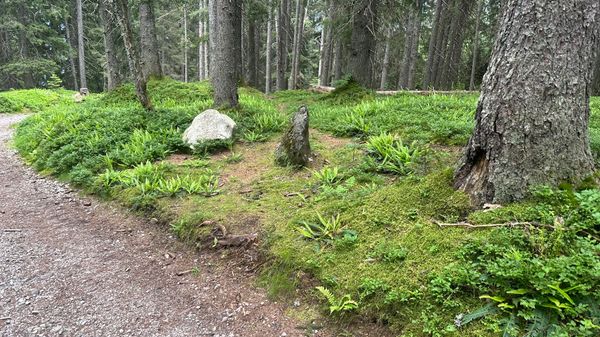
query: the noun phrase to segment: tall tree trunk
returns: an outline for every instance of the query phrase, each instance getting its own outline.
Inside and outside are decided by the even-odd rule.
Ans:
[[[103,1],[99,1],[99,9],[103,26],[103,34],[105,51],[106,63],[105,69],[107,82],[106,90],[114,90],[119,84],[120,86],[121,79],[119,75],[119,64],[116,55],[116,50],[113,33],[114,24],[110,12]]]
[[[209,71],[209,41],[207,40],[209,31],[209,25],[205,16],[205,20],[203,26],[203,33],[204,37],[203,46],[203,50],[204,62],[203,61],[204,70],[203,68],[204,79],[206,79],[210,76]],[[209,1],[207,0],[203,0],[204,2],[204,7],[207,11],[209,7]]]
[[[69,25],[69,23],[67,18],[66,16],[64,20],[65,24],[65,29],[66,39],[69,47],[69,51],[68,55],[70,67],[70,71],[72,75],[73,82],[74,88],[77,92],[80,89],[77,78],[77,71],[74,58],[73,56],[74,52],[74,48],[73,48]]]
[[[240,76],[239,72],[241,37],[241,0],[214,0],[216,9],[215,14],[215,19],[211,28],[215,35],[215,42],[213,49],[211,65],[212,81],[214,92],[214,105],[217,107],[238,107],[238,95],[237,86]]]
[[[474,42],[472,62],[471,69],[470,78],[469,91],[473,91],[475,87],[475,77],[477,66],[477,60],[479,52],[480,34],[480,29],[481,13],[483,4],[483,0],[478,0],[478,5],[476,17],[476,25],[474,38]]]
[[[390,60],[390,54],[391,42],[392,32],[391,28],[388,28],[388,31],[386,36],[384,56],[382,67],[381,76],[380,87],[379,85],[380,90],[385,90],[388,78],[388,71]]]
[[[276,84],[277,86],[277,90],[287,90],[288,86],[286,76],[288,52],[288,31],[289,29],[287,17],[290,14],[287,10],[289,0],[280,0],[278,11],[277,41],[277,80]]]
[[[79,69],[81,88],[87,88],[86,72],[85,59],[84,34],[82,0],[76,0],[77,21],[78,43],[78,49]]]
[[[578,182],[594,171],[594,165],[589,145],[588,133],[590,84],[596,57],[596,47],[599,37],[600,6],[596,0],[579,0],[566,2],[534,0],[508,0],[504,11],[489,67],[482,84],[482,92],[476,113],[476,125],[455,176],[455,186],[470,194],[474,203],[481,204],[485,202],[506,203],[526,197],[529,187],[544,184],[555,185],[564,181]]]
[[[435,9],[435,13],[432,30],[429,42],[428,55],[425,75],[423,85],[425,89],[430,88],[432,84],[434,75],[434,63],[437,55],[436,44],[438,40],[438,36],[441,30],[441,21],[443,2],[445,0],[437,0]]]
[[[448,44],[447,42],[451,27],[450,23],[452,18],[451,11],[448,9],[453,5],[455,0],[445,0],[442,5],[441,12],[442,10],[440,21],[440,30],[438,31],[437,40],[435,44],[435,50],[431,83],[432,88],[439,88],[442,78],[442,74],[444,67],[444,62],[446,58],[447,48]]]
[[[375,52],[376,42],[375,36],[377,15],[377,1],[371,0],[360,0],[357,5],[353,21],[351,41],[350,60],[350,71],[354,79],[361,85],[365,87],[372,87],[372,80],[373,70],[372,59]]]
[[[462,58],[462,53],[464,45],[465,33],[465,22],[467,22],[472,10],[473,0],[462,0],[457,1],[456,14],[452,19],[453,21],[457,21],[455,28],[449,38],[448,52],[445,59],[448,61],[444,70],[443,87],[449,90],[454,89],[457,83],[462,82],[459,77],[460,75],[460,71],[463,65]]]
[[[256,46],[256,23],[254,18],[249,18],[248,22],[247,37],[248,48],[247,49],[247,74],[246,76],[248,84],[256,89],[258,86],[257,69]]]
[[[319,79],[320,85],[326,86],[330,84],[330,80],[332,71],[333,37],[333,32],[334,30],[333,25],[335,8],[335,4],[333,0],[329,0],[328,15],[326,20],[323,24],[323,33],[324,31],[320,58],[320,62],[321,70],[319,75]]]
[[[332,65],[333,73],[332,79],[334,82],[340,80],[342,77],[342,62],[343,48],[343,44],[342,40],[338,38],[335,42],[334,48]]]
[[[183,78],[184,82],[188,83],[188,38],[187,34],[188,30],[187,23],[187,6],[188,5],[184,4],[183,9],[183,44],[182,42],[183,58],[184,61],[183,66]]]
[[[294,33],[293,41],[292,56],[292,66],[290,74],[289,83],[289,89],[297,89],[297,82],[299,71],[300,48],[301,42],[303,35],[304,17],[305,9],[305,0],[297,0],[296,7],[296,13]]]
[[[422,5],[421,0],[416,0],[413,5],[409,8],[407,21],[406,24],[406,33],[403,56],[400,70],[398,86],[399,89],[414,89],[414,71],[415,71],[418,54],[418,50],[420,38],[421,22],[420,15],[421,17]]]
[[[140,24],[141,56],[141,63],[144,77],[148,79],[151,77],[162,77],[162,72],[159,54],[159,50],[155,24],[154,5],[153,0],[142,0],[139,6]]]
[[[133,35],[128,8],[128,0],[102,0],[107,2],[107,7],[114,5],[116,5],[111,8],[115,8],[115,15],[121,29],[121,33],[127,55],[130,71],[135,79],[135,83],[136,95],[142,106],[147,110],[153,110],[152,104],[147,93],[147,80],[143,73],[139,56],[133,42]]]
[[[272,74],[271,71],[272,58],[271,54],[272,48],[271,49],[272,39],[272,23],[273,19],[272,0],[269,0],[267,9],[268,9],[267,35],[266,38],[266,49],[265,72],[265,93],[270,95],[271,91]]]
[[[199,0],[198,3],[198,37],[199,41],[198,46],[198,81],[204,80],[205,77],[204,72],[204,54],[203,56],[204,51],[203,32],[204,34],[203,21],[203,0]]]

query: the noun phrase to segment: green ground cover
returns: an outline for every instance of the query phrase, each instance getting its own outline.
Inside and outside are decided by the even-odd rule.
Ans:
[[[260,233],[266,259],[259,282],[274,296],[291,302],[299,296],[309,300],[290,314],[311,320],[317,311],[342,324],[364,320],[379,321],[401,336],[481,336],[485,335],[528,336],[596,336],[600,330],[600,247],[598,243],[600,192],[594,187],[564,185],[559,189],[537,188],[529,200],[492,211],[472,210],[465,195],[452,189],[452,169],[472,129],[477,95],[440,95],[426,96],[403,94],[383,98],[347,83],[333,95],[290,90],[265,97],[257,91],[243,88],[240,93],[241,109],[226,112],[240,125],[232,143],[207,144],[193,154],[180,142],[181,134],[196,114],[211,106],[211,89],[207,83],[184,84],[171,80],[151,81],[148,88],[157,111],[145,113],[136,102],[131,85],[106,94],[95,95],[80,105],[65,104],[48,106],[19,125],[14,143],[26,160],[39,170],[62,178],[100,196],[118,200],[126,205],[159,218],[183,239],[202,249],[214,249],[213,228],[202,224],[212,220],[236,234]],[[302,170],[274,166],[272,154],[287,119],[303,103],[310,108],[313,150],[318,154],[311,168]],[[600,101],[593,98],[590,130],[592,147],[596,157],[600,146]],[[473,224],[529,222],[509,228],[469,229],[437,225],[465,220]]]

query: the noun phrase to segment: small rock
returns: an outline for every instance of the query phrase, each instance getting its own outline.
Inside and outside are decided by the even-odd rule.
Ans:
[[[83,201],[83,206],[90,206],[92,205],[91,201],[87,200]]]

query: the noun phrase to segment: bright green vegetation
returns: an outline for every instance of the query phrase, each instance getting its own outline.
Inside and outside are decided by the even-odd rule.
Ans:
[[[254,90],[241,89],[241,109],[227,112],[240,126],[233,142],[204,144],[196,153],[189,153],[180,141],[181,134],[196,114],[211,106],[210,89],[206,83],[184,84],[169,80],[151,82],[149,88],[157,111],[145,112],[135,101],[132,87],[127,86],[77,105],[52,106],[24,121],[18,128],[15,142],[20,152],[36,169],[62,177],[102,196],[117,199],[133,209],[151,213],[169,226],[176,235],[201,249],[214,249],[213,224],[223,224],[230,234],[263,233],[263,248],[269,257],[259,281],[272,296],[291,301],[301,294],[334,320],[350,321],[361,317],[382,322],[402,336],[512,336],[596,336],[600,330],[600,246],[599,242],[600,190],[566,187],[559,189],[537,188],[528,201],[489,211],[473,211],[466,195],[452,188],[453,166],[459,155],[458,145],[464,145],[470,134],[477,96],[432,96],[400,95],[382,98],[348,85],[331,95],[297,91],[276,93],[270,100]],[[272,154],[287,119],[301,103],[309,106],[312,126],[311,145],[318,155],[312,168],[301,171],[274,166]],[[594,100],[591,122],[592,146],[596,154],[600,147],[600,118],[596,113],[600,101]],[[511,227],[470,229],[459,227],[440,227],[437,223],[456,223],[463,220],[475,225],[519,223]]]
[[[49,90],[37,89],[30,89],[26,90],[15,90],[0,92],[0,113],[19,113],[40,112],[56,106],[63,107],[76,104],[73,101],[73,96],[76,92],[62,89]]]

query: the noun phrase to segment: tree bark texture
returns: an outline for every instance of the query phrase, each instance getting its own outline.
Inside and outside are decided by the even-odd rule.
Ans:
[[[111,12],[106,6],[105,1],[99,1],[99,9],[103,26],[103,34],[105,51],[106,63],[105,67],[107,82],[107,90],[113,90],[122,82],[119,74],[119,64],[116,55],[116,49],[114,37],[114,24]]]
[[[488,71],[483,80],[481,96],[476,113],[476,125],[458,169],[455,174],[455,187],[470,194],[474,203],[481,204],[485,202],[504,203],[520,199],[526,196],[530,187],[543,184],[555,185],[564,181],[577,182],[589,175],[594,168],[588,137],[589,105],[590,85],[596,57],[595,47],[599,39],[600,5],[597,0],[549,1],[545,0],[507,0]]]
[[[241,0],[215,0],[215,17],[214,24],[211,28],[215,35],[215,42],[213,49],[211,67],[212,65],[211,76],[214,93],[214,103],[215,107],[238,107],[238,96],[237,85],[240,78],[239,68],[241,48]]]
[[[440,23],[442,11],[443,4],[443,0],[437,0],[435,8],[435,13],[434,17],[432,30],[429,42],[427,63],[426,67],[426,71],[424,77],[423,87],[426,89],[430,87],[432,81],[434,68],[434,64],[436,53],[436,43],[441,30]]]
[[[256,43],[256,39],[257,27],[254,18],[249,18],[248,20],[247,39],[248,43],[247,54],[247,71],[246,78],[249,85],[255,88],[259,87],[258,86],[258,75],[257,66]]]
[[[388,77],[388,71],[390,60],[391,39],[392,35],[391,28],[389,28],[386,37],[385,44],[385,48],[383,61],[381,74],[381,78],[379,88],[381,90],[385,90],[386,88]]]
[[[187,20],[187,6],[188,5],[184,4],[183,9],[183,14],[182,18],[183,22],[183,37],[182,41],[183,61],[184,61],[183,66],[183,81],[187,83],[188,81],[189,62],[188,61],[188,38],[187,31],[188,33]]]
[[[476,17],[476,23],[473,47],[473,51],[471,68],[469,90],[473,91],[475,87],[475,77],[477,66],[479,50],[480,36],[480,25],[482,8],[483,4],[483,0],[478,0],[478,5]]]
[[[353,21],[351,41],[350,60],[350,71],[354,79],[361,85],[368,88],[372,87],[373,67],[373,57],[375,53],[376,41],[375,33],[376,31],[377,9],[377,1],[371,0],[360,0],[355,9],[355,15]]]
[[[81,87],[83,88],[87,88],[85,57],[84,36],[82,0],[76,0],[77,21],[78,45],[79,70]]]
[[[159,54],[158,42],[156,34],[154,10],[152,0],[143,0],[139,6],[140,23],[141,59],[141,63],[144,77],[148,80],[151,76],[162,77],[162,72]]]
[[[267,35],[266,38],[265,74],[265,93],[270,95],[271,91],[272,75],[271,70],[272,58],[271,54],[272,48],[271,43],[272,45],[272,31],[273,11],[271,7],[273,1],[269,0],[267,9],[268,9]]]
[[[403,57],[399,77],[398,88],[402,90],[403,89],[413,90],[415,88],[414,79],[418,55],[418,51],[420,40],[421,22],[422,0],[416,0],[413,6],[409,7],[408,19],[406,25],[406,34]]]
[[[115,15],[121,29],[121,33],[127,55],[129,68],[135,79],[135,83],[136,95],[142,106],[147,110],[153,110],[152,105],[147,93],[147,83],[146,78],[143,73],[139,56],[133,42],[133,35],[128,8],[128,4],[127,0],[103,0],[108,1],[106,6],[114,6],[111,8],[115,8]]]
[[[289,0],[280,0],[278,10],[277,40],[277,64],[276,66],[277,78],[276,82],[277,90],[285,90],[288,88],[286,74],[287,70],[288,48],[289,14],[288,9],[288,4]]]
[[[71,71],[74,88],[77,92],[80,89],[77,78],[77,69],[75,63],[74,56],[73,58],[74,50],[70,32],[69,23],[66,16],[64,20],[65,24],[65,30],[66,38],[69,48],[69,52],[68,54],[70,67],[71,67],[70,71]]]
[[[322,47],[320,55],[320,64],[321,70],[319,74],[319,81],[320,85],[325,86],[330,85],[330,81],[332,74],[332,66],[333,48],[334,42],[333,38],[334,34],[334,29],[333,25],[335,12],[335,3],[333,0],[329,0],[328,14],[326,19],[323,24],[323,36]]]

